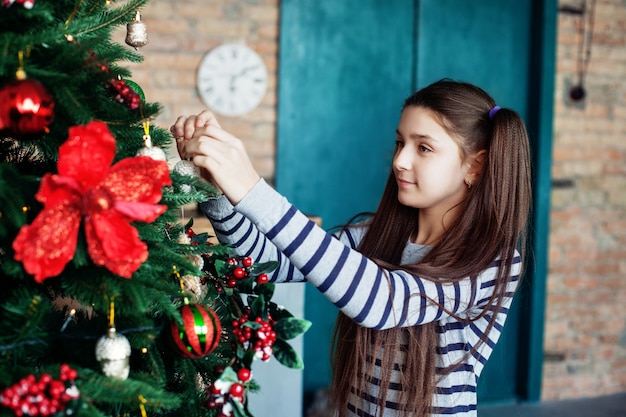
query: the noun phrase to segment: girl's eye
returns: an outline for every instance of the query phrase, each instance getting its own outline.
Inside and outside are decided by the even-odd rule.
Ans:
[[[402,148],[404,146],[404,142],[400,140],[396,140],[395,143],[395,148],[398,149]]]
[[[419,150],[422,152],[432,152],[432,150],[426,146],[424,145],[419,145]]]

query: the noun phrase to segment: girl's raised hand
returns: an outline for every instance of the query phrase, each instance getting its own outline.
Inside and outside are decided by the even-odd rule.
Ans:
[[[219,188],[233,204],[237,204],[253,187],[259,181],[260,177],[252,165],[242,141],[224,130],[220,126],[212,113],[208,111],[204,111],[196,116],[185,117],[179,117],[171,129],[175,137],[183,137],[177,143],[181,157],[191,158],[195,165],[207,171],[211,182]],[[178,143],[182,142],[182,146]]]
[[[187,159],[188,157],[183,150],[186,142],[191,139],[196,129],[213,124],[220,127],[218,122],[213,113],[207,110],[205,110],[197,115],[185,116],[179,116],[175,122],[170,128],[170,131],[176,140],[177,149],[181,159]]]

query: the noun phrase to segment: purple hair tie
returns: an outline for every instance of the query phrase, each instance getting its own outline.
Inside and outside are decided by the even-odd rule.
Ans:
[[[489,116],[490,120],[493,120],[493,118],[497,112],[501,109],[501,107],[496,105],[489,111]]]

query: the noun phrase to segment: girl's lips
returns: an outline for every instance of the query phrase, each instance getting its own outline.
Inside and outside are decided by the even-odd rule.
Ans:
[[[397,177],[397,182],[399,187],[405,187],[409,186],[414,185],[414,183],[409,181],[398,178]]]

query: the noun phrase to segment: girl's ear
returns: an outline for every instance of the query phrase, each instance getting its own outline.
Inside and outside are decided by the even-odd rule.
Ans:
[[[485,160],[487,155],[487,150],[483,149],[472,155],[468,156],[466,162],[468,166],[468,170],[465,176],[465,180],[466,184],[471,185],[475,183],[480,176],[482,172]]]

